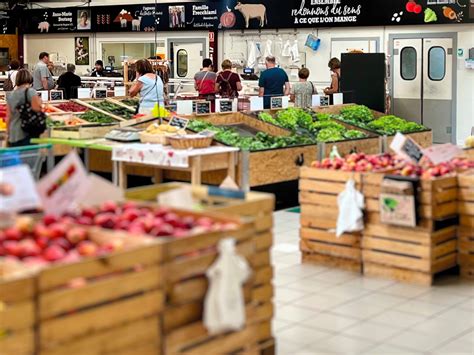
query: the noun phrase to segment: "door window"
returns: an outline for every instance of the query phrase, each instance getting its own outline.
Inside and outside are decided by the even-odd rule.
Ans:
[[[417,50],[413,47],[406,47],[402,49],[400,57],[401,63],[401,77],[405,80],[410,80],[410,81],[415,79],[417,75]]]
[[[184,49],[180,49],[177,53],[177,73],[178,77],[186,77],[188,73],[188,54],[186,50]]]
[[[431,80],[435,81],[439,81],[443,80],[446,74],[446,52],[444,48],[439,46],[430,48],[428,55],[428,75]]]

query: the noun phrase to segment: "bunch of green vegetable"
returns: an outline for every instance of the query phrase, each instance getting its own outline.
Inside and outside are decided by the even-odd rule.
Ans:
[[[261,112],[258,117],[261,120],[265,122],[279,126],[279,122],[270,114],[265,112]]]
[[[374,116],[371,110],[367,107],[363,105],[355,105],[349,106],[341,109],[341,114],[340,119],[345,122],[357,125],[364,125],[373,120]]]
[[[65,126],[63,122],[54,120],[49,117],[48,117],[46,121],[46,124],[48,128],[52,128]]]
[[[105,101],[101,101],[103,102],[96,102],[92,103],[93,106],[98,108],[106,112],[108,112],[128,120],[132,118],[134,114],[132,111],[124,107]]]
[[[423,126],[414,122],[410,122],[398,117],[392,115],[388,115],[375,120],[367,124],[367,128],[375,131],[380,134],[385,134],[392,135],[398,132],[405,133],[415,132],[427,129]]]
[[[207,122],[197,120],[193,120],[189,123],[188,128],[194,131],[199,132],[206,130],[212,131],[216,133],[214,138],[218,141],[227,145],[237,147],[243,150],[254,151],[282,148],[290,146],[310,144],[315,144],[314,140],[308,137],[294,135],[287,137],[277,137],[269,135],[263,132],[259,132],[253,137],[242,137],[234,128],[228,127],[217,127]]]
[[[112,118],[99,112],[93,111],[94,110],[90,110],[80,115],[80,118],[86,121],[93,123],[97,123],[104,124],[117,122]]]
[[[125,99],[121,101],[124,104],[130,107],[135,109],[137,108],[139,104],[139,100],[135,99]]]

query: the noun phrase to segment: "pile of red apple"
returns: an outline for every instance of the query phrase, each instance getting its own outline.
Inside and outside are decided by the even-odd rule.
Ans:
[[[154,237],[183,237],[198,233],[203,233],[213,231],[218,231],[231,230],[236,228],[235,223],[224,223],[218,222],[206,217],[195,217],[191,215],[178,215],[168,208],[164,207],[159,207],[141,206],[133,202],[127,202],[123,204],[119,204],[112,202],[107,202],[96,208],[84,208],[80,212],[62,217],[62,221],[68,223],[74,223],[89,226],[98,226],[106,229],[126,231],[133,235],[150,235]]]
[[[312,167],[317,168],[333,170],[338,170],[350,172],[363,172],[380,171],[389,169],[393,169],[399,164],[399,160],[394,156],[390,154],[376,155],[367,155],[363,153],[354,153],[342,158],[333,158],[335,159],[328,158],[324,159],[320,162],[316,161],[312,163]]]
[[[85,257],[103,255],[121,249],[122,245],[120,240],[114,240],[105,244],[99,245],[90,239],[87,229],[81,226],[68,225],[57,219],[50,218],[45,220],[45,223],[36,223],[29,217],[22,217],[17,220],[15,225],[9,228],[0,231],[0,257],[6,257],[16,260],[20,260],[28,265],[40,266],[56,262],[70,263],[78,261]]]
[[[462,171],[474,168],[474,161],[468,159],[462,158],[456,158],[451,161],[435,165],[428,160],[422,160],[418,165],[411,163],[405,163],[403,168],[397,170],[394,174],[398,174],[402,176],[413,177],[419,177],[423,179],[431,179],[446,176],[457,173],[458,171]]]

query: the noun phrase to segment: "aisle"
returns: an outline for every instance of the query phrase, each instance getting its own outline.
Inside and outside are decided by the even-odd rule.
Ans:
[[[423,354],[474,354],[474,282],[460,281],[450,276],[442,277],[433,288],[408,285],[380,279],[364,278],[357,274],[311,265],[301,265],[298,248],[298,236],[299,214],[281,211],[275,213],[275,240],[272,254],[275,271],[275,292],[276,316],[274,322],[274,332],[277,338],[278,354],[298,355],[315,354]]]

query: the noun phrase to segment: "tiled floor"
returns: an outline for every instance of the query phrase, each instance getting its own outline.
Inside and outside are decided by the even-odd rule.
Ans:
[[[278,211],[275,215],[275,240],[272,256],[275,269],[276,313],[273,325],[277,341],[277,353],[286,355],[327,354],[372,354],[376,355],[391,354],[474,354],[474,282],[460,281],[455,277],[443,277],[431,288],[398,283],[388,280],[362,277],[358,274],[312,265],[301,265],[298,244],[299,214]]]

